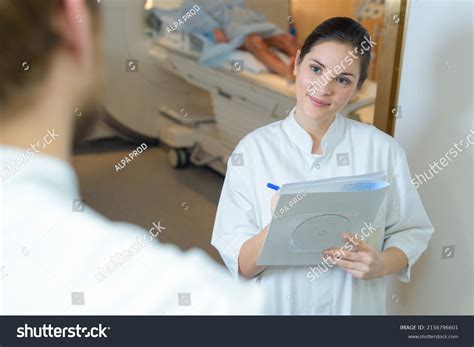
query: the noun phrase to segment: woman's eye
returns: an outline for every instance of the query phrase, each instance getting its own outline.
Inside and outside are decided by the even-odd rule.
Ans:
[[[321,70],[321,68],[317,66],[311,66],[311,70],[316,73],[319,73]]]
[[[337,80],[339,81],[338,82],[345,86],[350,84],[350,83],[347,79],[341,78]]]

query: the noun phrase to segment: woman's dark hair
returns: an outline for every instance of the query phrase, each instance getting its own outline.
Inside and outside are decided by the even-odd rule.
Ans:
[[[364,27],[349,17],[333,17],[318,25],[305,40],[297,63],[300,64],[306,55],[315,45],[329,41],[336,41],[341,43],[350,45],[354,48],[358,47],[358,49],[362,50],[361,46],[363,42],[369,40],[370,35]],[[371,51],[369,42],[367,42],[369,48],[362,54],[357,54],[358,59],[360,62],[360,76],[357,85],[359,89],[367,78],[370,59],[370,51]]]

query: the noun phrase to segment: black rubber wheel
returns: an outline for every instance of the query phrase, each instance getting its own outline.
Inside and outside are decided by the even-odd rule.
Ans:
[[[186,149],[178,148],[170,148],[168,152],[168,159],[170,166],[176,169],[186,167],[189,162],[189,157],[188,153]]]

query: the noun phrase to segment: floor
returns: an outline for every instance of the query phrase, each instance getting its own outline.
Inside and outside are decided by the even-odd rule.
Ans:
[[[115,166],[134,149],[138,146],[115,138],[81,145],[75,152],[73,163],[79,178],[82,197],[89,206],[114,221],[123,221],[139,225],[149,230],[155,222],[163,228],[158,240],[172,243],[184,250],[195,247],[201,248],[216,260],[222,263],[220,256],[210,242],[217,205],[224,177],[210,169],[192,166],[177,170],[170,167],[167,160],[167,151],[163,147],[151,145],[137,157],[117,171]]]

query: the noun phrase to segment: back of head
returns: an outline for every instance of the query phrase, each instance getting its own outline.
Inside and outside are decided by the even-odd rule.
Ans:
[[[0,62],[0,118],[4,110],[20,108],[29,102],[35,92],[35,86],[44,79],[48,72],[54,52],[62,44],[62,38],[54,21],[54,15],[64,4],[64,0],[0,0],[0,43],[1,47]],[[92,22],[95,27],[98,23],[97,8],[98,4],[96,0],[84,0],[92,11]]]

